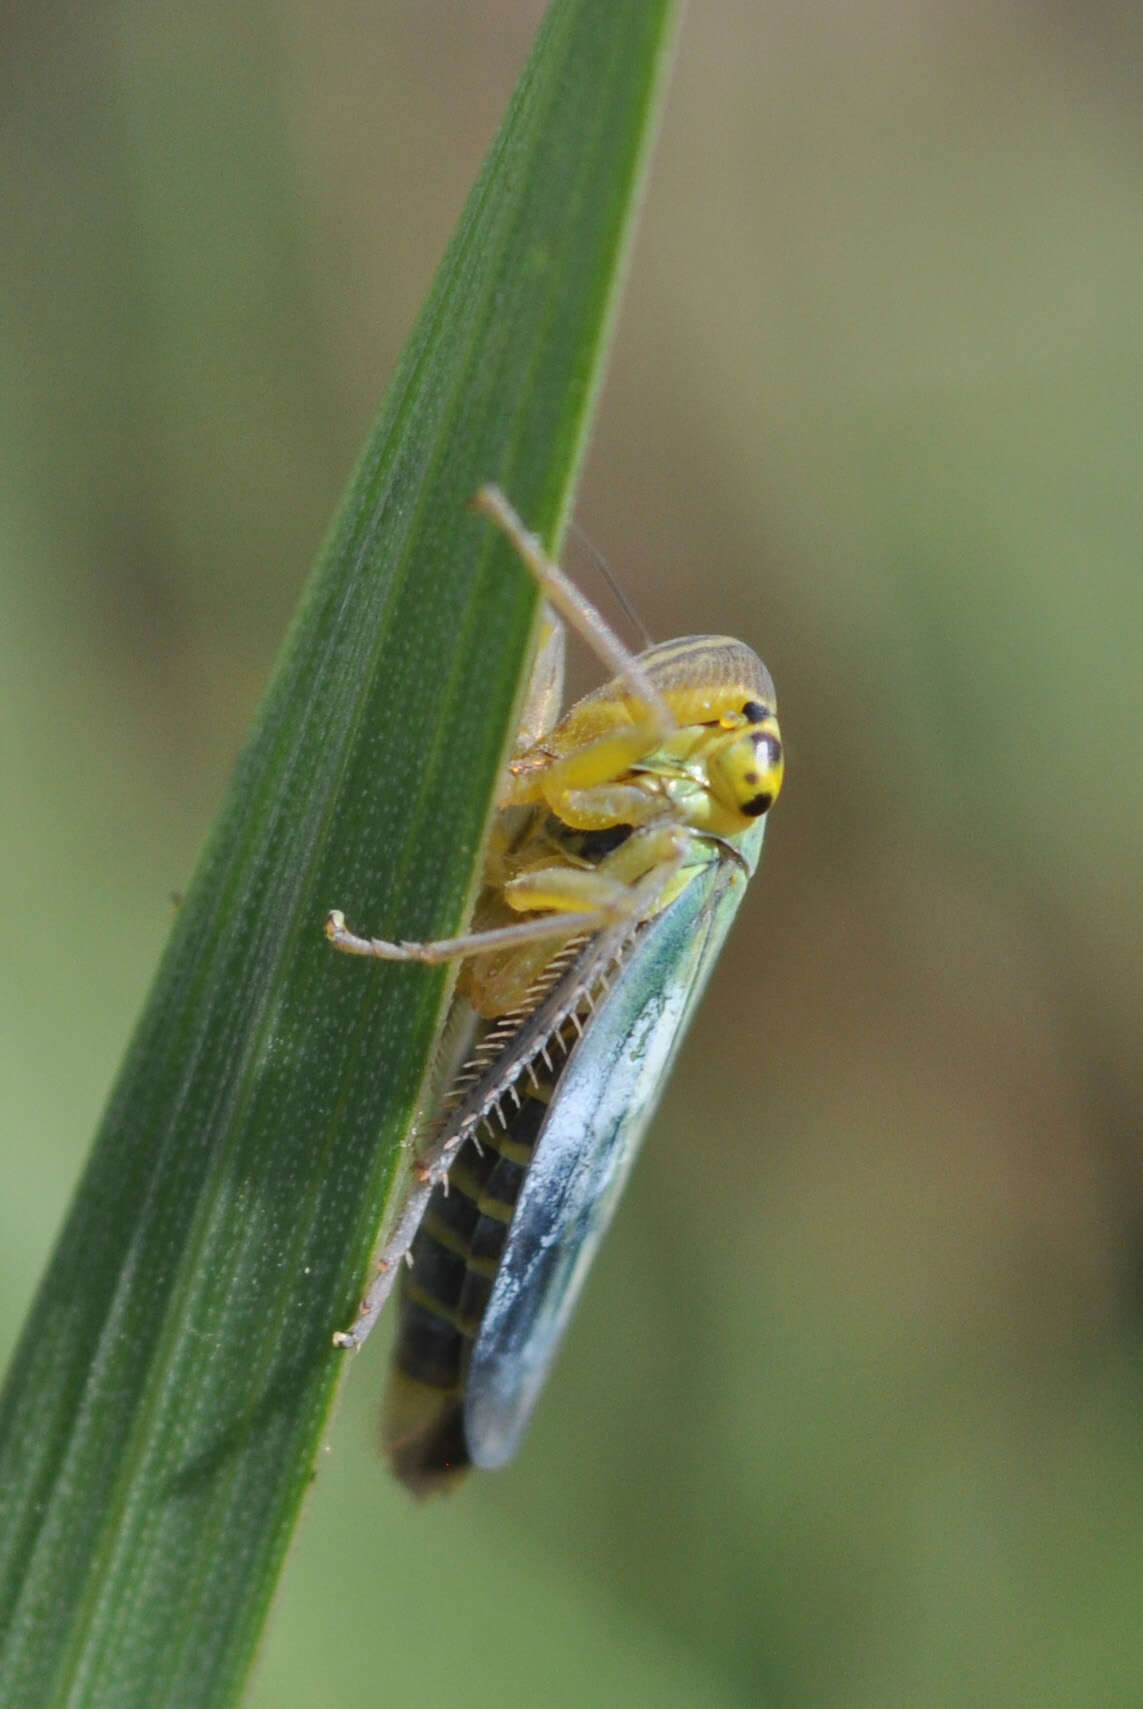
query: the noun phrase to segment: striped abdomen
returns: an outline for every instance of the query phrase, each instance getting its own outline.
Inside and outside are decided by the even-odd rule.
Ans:
[[[412,1264],[402,1277],[398,1331],[382,1424],[383,1444],[396,1473],[415,1493],[427,1494],[454,1481],[470,1465],[464,1430],[464,1394],[468,1361],[493,1287],[515,1206],[562,1062],[557,1062],[555,1074],[538,1073],[518,1086],[519,1109],[510,1101],[504,1111],[504,1124],[492,1115],[478,1129],[479,1146],[466,1144],[451,1171],[447,1189],[438,1185],[411,1248]]]

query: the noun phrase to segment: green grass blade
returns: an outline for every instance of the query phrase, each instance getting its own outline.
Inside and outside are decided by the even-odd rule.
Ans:
[[[225,1705],[240,1691],[313,1467],[344,1358],[331,1347],[330,1330],[350,1320],[446,999],[444,972],[351,963],[325,946],[320,923],[331,905],[371,932],[418,938],[455,930],[464,916],[535,609],[535,592],[487,524],[464,509],[469,493],[494,478],[546,538],[558,536],[581,456],[670,33],[671,0],[555,0],[407,349],[304,602],[176,927],[0,1401],[0,1702],[16,1705]]]

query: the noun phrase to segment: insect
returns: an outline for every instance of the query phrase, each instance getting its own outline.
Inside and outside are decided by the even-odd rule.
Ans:
[[[501,789],[472,928],[462,936],[424,944],[359,937],[335,909],[324,927],[333,947],[353,955],[433,964],[461,960],[456,996],[476,1018],[476,1042],[413,1169],[412,1184],[354,1324],[333,1337],[341,1347],[357,1348],[369,1332],[402,1269],[400,1324],[381,1431],[396,1474],[418,1494],[445,1487],[471,1465],[498,1468],[514,1456],[685,1030],[761,853],[766,816],[781,787],[784,762],[772,678],[743,643],[709,635],[670,641],[633,656],[545,553],[497,487],[484,487],[471,504],[502,529],[548,602],[519,734]],[[615,675],[560,715],[564,618],[580,631]]]

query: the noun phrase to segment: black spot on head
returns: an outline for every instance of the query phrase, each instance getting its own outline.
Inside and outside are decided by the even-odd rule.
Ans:
[[[741,811],[748,817],[758,817],[766,813],[773,803],[773,795],[767,792],[761,792],[750,800],[742,804]]]
[[[769,714],[768,708],[761,703],[752,700],[746,702],[742,708],[742,714],[750,724],[756,724],[762,722]]]
[[[782,754],[781,743],[771,732],[757,731],[752,736],[756,757],[764,766],[773,767],[780,763]]]
[[[752,770],[745,773],[743,781],[748,785],[753,786],[757,784],[759,780],[758,773]]]

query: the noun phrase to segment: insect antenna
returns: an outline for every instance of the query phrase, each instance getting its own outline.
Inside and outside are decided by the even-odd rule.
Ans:
[[[579,524],[572,520],[568,528],[586,550],[604,579],[621,609],[633,628],[639,635],[644,651],[654,644],[653,637],[612,571],[606,558],[589,535]]]

